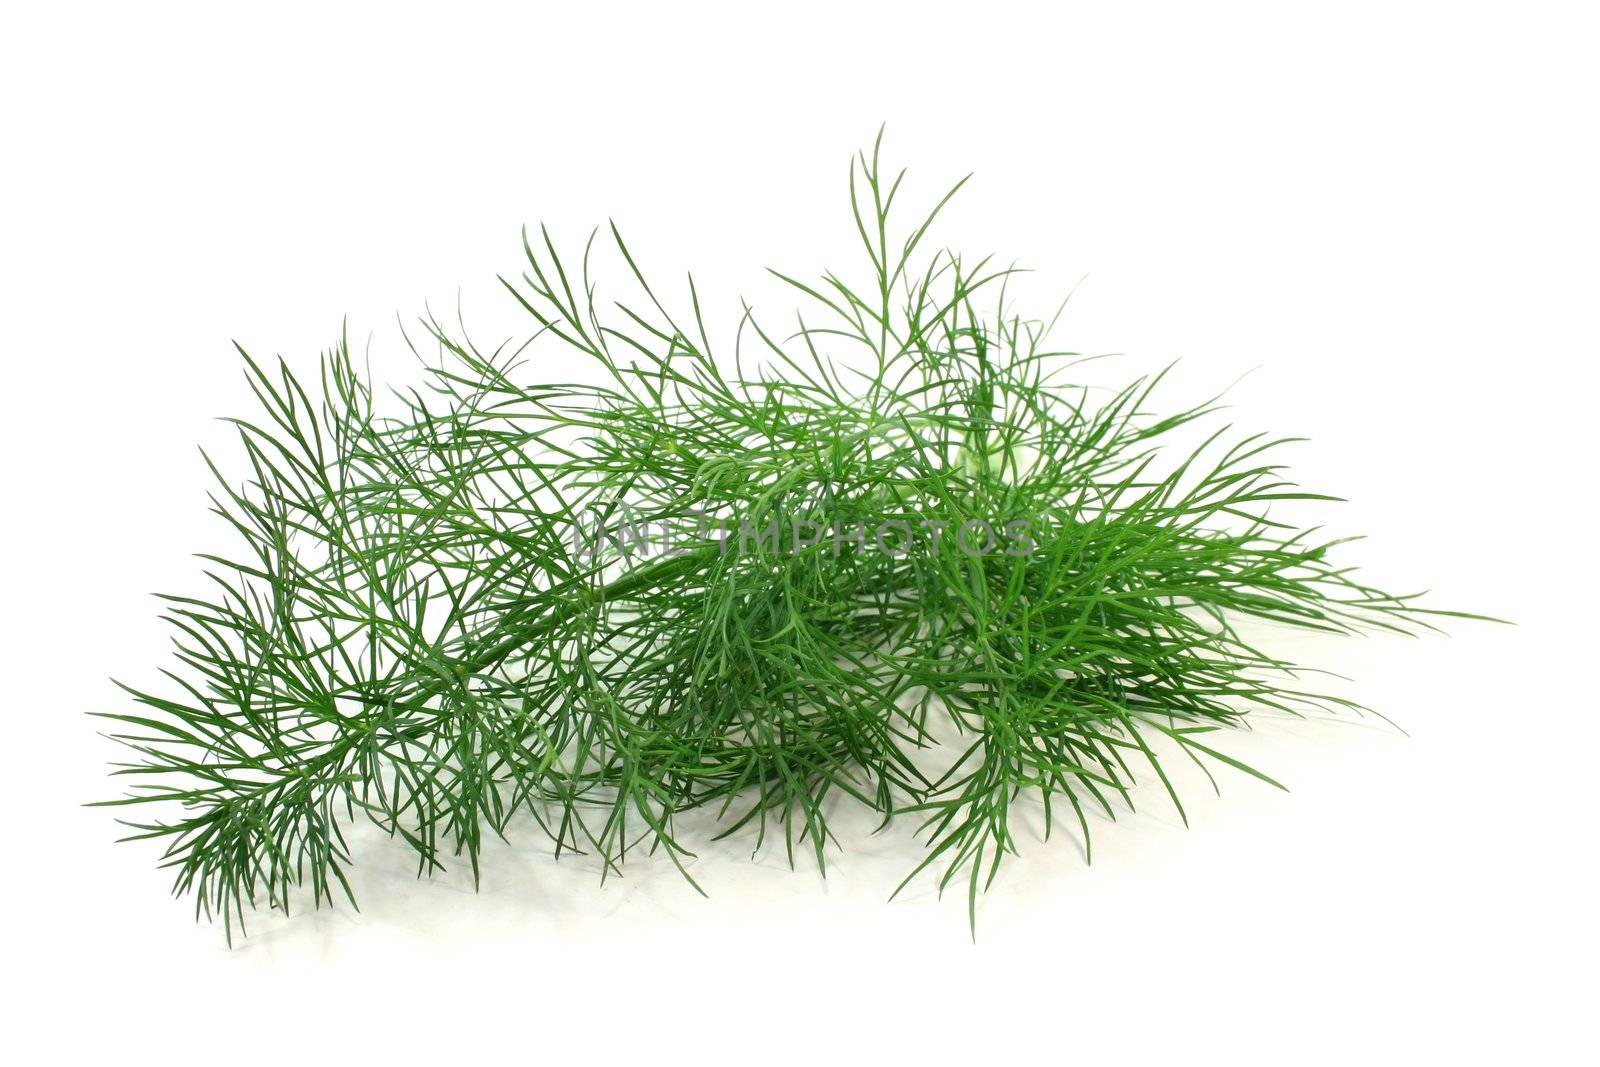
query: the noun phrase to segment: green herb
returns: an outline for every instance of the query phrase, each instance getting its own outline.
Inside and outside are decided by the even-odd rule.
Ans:
[[[544,232],[526,241],[527,273],[504,284],[537,323],[536,345],[485,352],[431,318],[424,326],[441,355],[420,387],[380,403],[343,342],[324,357],[315,383],[242,355],[261,411],[236,423],[251,474],[242,485],[216,473],[215,510],[239,535],[233,557],[208,556],[209,597],[166,597],[178,662],[165,695],[130,689],[140,712],[107,715],[138,759],[119,768],[132,790],[111,804],[161,807],[133,836],[161,839],[178,889],[231,931],[259,901],[287,910],[299,886],[318,904],[350,894],[345,826],[367,818],[415,849],[423,873],[461,856],[476,876],[485,838],[529,830],[618,872],[630,847],[662,850],[687,876],[691,845],[675,829],[685,811],[708,806],[731,834],[780,834],[790,859],[803,847],[826,869],[829,811],[841,802],[918,820],[927,853],[916,867],[976,897],[1015,846],[1010,810],[1026,799],[1089,835],[1092,808],[1111,816],[1142,769],[1156,775],[1181,811],[1157,749],[1269,778],[1222,753],[1211,735],[1257,710],[1356,706],[1300,690],[1291,664],[1249,645],[1233,624],[1243,616],[1323,631],[1409,630],[1438,614],[1361,583],[1314,533],[1268,516],[1274,502],[1332,500],[1294,488],[1273,456],[1285,440],[1193,432],[1217,405],[1154,414],[1158,374],[1104,395],[1062,379],[1082,360],[1048,346],[1050,324],[1014,314],[1005,296],[1010,270],[924,249],[930,226],[955,189],[910,228],[899,225],[901,178],[882,170],[877,145],[851,162],[851,212],[867,263],[865,284],[782,276],[803,307],[782,332],[745,313],[732,351],[713,353],[692,279],[678,312],[648,281],[614,227],[608,237],[637,292],[624,304],[598,298],[589,272],[597,241],[565,260]],[[560,344],[592,360],[597,382],[542,382],[537,351]],[[946,739],[944,770],[928,770],[936,736]]]

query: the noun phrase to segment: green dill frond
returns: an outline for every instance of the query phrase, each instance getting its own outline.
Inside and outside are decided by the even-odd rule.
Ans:
[[[315,381],[240,353],[260,408],[235,424],[248,467],[243,480],[214,466],[213,509],[236,534],[232,554],[205,556],[209,594],[165,599],[177,658],[160,690],[128,689],[135,709],[106,715],[134,759],[118,768],[135,837],[161,840],[178,889],[232,933],[252,907],[351,899],[346,827],[367,819],[415,850],[420,873],[464,861],[476,874],[485,839],[527,830],[618,873],[630,848],[659,850],[690,874],[681,816],[707,808],[727,832],[812,852],[825,870],[834,799],[917,821],[927,850],[915,868],[976,898],[1016,846],[1011,809],[1024,801],[1069,814],[1087,840],[1092,810],[1110,815],[1143,774],[1160,781],[1182,813],[1157,748],[1275,781],[1221,752],[1216,733],[1257,711],[1355,707],[1301,690],[1293,665],[1249,644],[1235,626],[1246,617],[1321,631],[1414,630],[1443,614],[1364,584],[1327,539],[1269,514],[1276,503],[1332,500],[1294,486],[1277,456],[1286,441],[1213,427],[1215,403],[1162,413],[1157,373],[1107,393],[1070,382],[1080,357],[1051,347],[1050,324],[1010,308],[1007,269],[929,248],[929,230],[955,188],[908,225],[876,144],[852,162],[850,203],[865,281],[778,275],[800,305],[783,329],[746,311],[731,350],[713,352],[693,282],[678,308],[650,284],[616,228],[570,259],[542,232],[525,235],[526,271],[501,281],[533,321],[530,343],[486,352],[431,318],[424,339],[441,353],[417,388],[392,394],[363,375],[343,341],[323,357]],[[561,345],[594,365],[594,383],[543,381],[534,354]],[[609,248],[634,290],[621,301],[598,297],[589,266]],[[934,774],[923,751],[954,736],[955,749]]]

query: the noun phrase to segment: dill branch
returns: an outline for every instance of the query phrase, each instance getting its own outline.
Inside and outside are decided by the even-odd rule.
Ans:
[[[1016,846],[1010,812],[1024,798],[1067,809],[1087,842],[1091,809],[1111,816],[1146,768],[1184,810],[1152,742],[1273,782],[1220,751],[1208,735],[1259,710],[1357,709],[1298,688],[1295,665],[1249,645],[1235,627],[1241,617],[1339,633],[1365,627],[1410,632],[1446,614],[1365,585],[1318,534],[1269,515],[1279,502],[1331,500],[1295,487],[1276,458],[1288,439],[1236,435],[1226,426],[1184,446],[1217,413],[1214,401],[1162,415],[1151,407],[1162,373],[1106,395],[1063,381],[1082,358],[1050,347],[1051,322],[1015,314],[1005,292],[1012,271],[921,246],[953,189],[907,228],[894,211],[903,175],[888,176],[876,145],[851,162],[850,205],[867,272],[861,283],[776,275],[803,304],[786,336],[745,310],[732,351],[714,354],[691,279],[687,317],[669,314],[614,226],[606,236],[636,291],[630,304],[597,299],[590,255],[566,261],[545,232],[524,237],[527,271],[502,283],[533,319],[538,343],[576,350],[600,372],[600,384],[538,382],[523,347],[486,352],[429,318],[426,381],[381,408],[343,341],[323,356],[314,382],[240,352],[260,410],[234,421],[250,472],[241,484],[214,465],[213,511],[238,535],[235,553],[206,559],[209,595],[165,598],[176,647],[164,694],[128,688],[135,710],[105,714],[134,758],[114,771],[127,781],[132,837],[159,839],[179,890],[232,931],[259,902],[287,910],[301,888],[318,904],[351,899],[346,826],[368,819],[415,850],[420,873],[462,856],[477,877],[484,839],[533,826],[559,854],[582,851],[618,873],[630,848],[660,849],[689,876],[678,816],[708,806],[732,833],[779,834],[788,857],[808,848],[825,871],[832,798],[918,821],[928,849],[907,880],[930,868],[975,899]],[[619,521],[684,534],[714,520],[725,530],[778,517],[828,530],[876,530],[936,518],[945,536],[893,550],[827,535],[804,544],[726,536],[656,557],[580,535]],[[1020,521],[1030,530],[1031,553],[971,553],[956,534],[976,522],[998,531]],[[965,744],[950,768],[932,779],[917,757],[946,728]]]

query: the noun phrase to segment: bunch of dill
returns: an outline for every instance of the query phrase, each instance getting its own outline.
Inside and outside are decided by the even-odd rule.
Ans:
[[[528,271],[505,285],[537,323],[537,345],[567,345],[605,372],[599,384],[539,382],[517,348],[485,353],[430,319],[425,325],[442,354],[425,383],[383,411],[344,343],[325,355],[314,384],[244,357],[261,412],[236,423],[251,473],[241,485],[216,472],[215,510],[239,536],[233,557],[209,556],[210,597],[166,597],[178,663],[167,695],[129,689],[140,712],[108,714],[137,761],[118,766],[133,788],[113,805],[159,805],[164,814],[131,822],[135,838],[159,838],[182,891],[231,930],[258,901],[286,909],[300,886],[318,903],[350,894],[345,826],[366,818],[414,848],[423,872],[462,856],[476,874],[484,840],[521,824],[616,871],[631,847],[662,849],[688,876],[681,813],[708,806],[731,833],[780,834],[824,863],[830,808],[841,802],[919,819],[927,851],[907,880],[932,864],[975,897],[1015,845],[1009,812],[1023,798],[1069,812],[1087,839],[1090,807],[1111,814],[1144,766],[1173,793],[1156,747],[1263,776],[1215,749],[1208,735],[1256,710],[1353,705],[1299,691],[1290,664],[1250,646],[1233,626],[1243,616],[1327,631],[1426,625],[1424,609],[1358,582],[1312,533],[1268,517],[1274,501],[1331,499],[1295,489],[1273,458],[1281,440],[1210,433],[1198,447],[1177,445],[1215,404],[1158,415],[1149,406],[1160,375],[1103,396],[1061,380],[1077,360],[1048,346],[1049,325],[1008,311],[1005,269],[921,248],[948,195],[913,227],[896,228],[901,175],[889,180],[875,147],[851,162],[851,206],[870,281],[854,288],[830,272],[811,284],[779,274],[804,303],[792,332],[772,333],[746,309],[733,353],[714,356],[691,279],[685,317],[669,313],[613,227],[610,236],[638,291],[633,304],[597,300],[586,247],[581,262],[564,261],[547,236],[525,244]],[[960,739],[940,773],[918,758],[938,737]]]

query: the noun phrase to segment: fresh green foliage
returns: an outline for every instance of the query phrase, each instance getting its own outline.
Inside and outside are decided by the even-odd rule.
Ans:
[[[1256,710],[1331,706],[1296,686],[1291,664],[1249,645],[1233,625],[1242,616],[1328,631],[1414,628],[1429,612],[1359,582],[1315,534],[1268,517],[1274,502],[1331,499],[1295,489],[1273,457],[1283,441],[1200,431],[1215,403],[1158,416],[1150,406],[1160,375],[1103,394],[1063,380],[1082,360],[1049,347],[1049,325],[1009,311],[1008,270],[925,249],[933,213],[900,226],[901,178],[882,171],[877,146],[851,163],[851,209],[867,264],[864,283],[780,276],[803,304],[794,326],[777,332],[746,311],[733,350],[714,355],[692,280],[678,313],[648,282],[614,227],[607,237],[637,292],[624,304],[598,298],[590,274],[595,238],[579,260],[563,259],[545,233],[526,240],[527,273],[504,284],[538,324],[529,345],[486,352],[430,319],[426,383],[380,402],[343,343],[323,358],[316,383],[243,356],[261,410],[235,422],[251,472],[242,485],[216,472],[215,511],[239,537],[231,557],[207,556],[210,595],[166,598],[178,659],[165,694],[129,689],[138,712],[107,715],[137,760],[119,768],[132,790],[113,804],[160,811],[131,821],[136,837],[161,839],[179,890],[231,930],[258,902],[288,908],[299,887],[320,903],[349,894],[347,826],[366,818],[411,846],[424,873],[460,858],[476,873],[486,837],[531,830],[616,872],[630,848],[660,849],[689,874],[682,813],[704,807],[759,846],[770,832],[826,863],[829,812],[844,803],[918,820],[933,876],[977,896],[1015,846],[1011,809],[1025,799],[1089,832],[1093,809],[1111,816],[1143,768],[1171,789],[1158,750],[1261,775],[1218,751],[1213,735]],[[834,530],[929,518],[949,532],[890,553],[855,539],[699,538],[708,516],[734,530],[780,517]],[[1031,524],[1033,553],[967,552],[953,533],[974,521]],[[581,532],[619,521],[673,531],[678,551],[646,553],[624,536],[593,552]],[[597,368],[594,383],[540,381],[544,345],[575,349]],[[947,739],[942,771],[927,770],[935,736]]]

